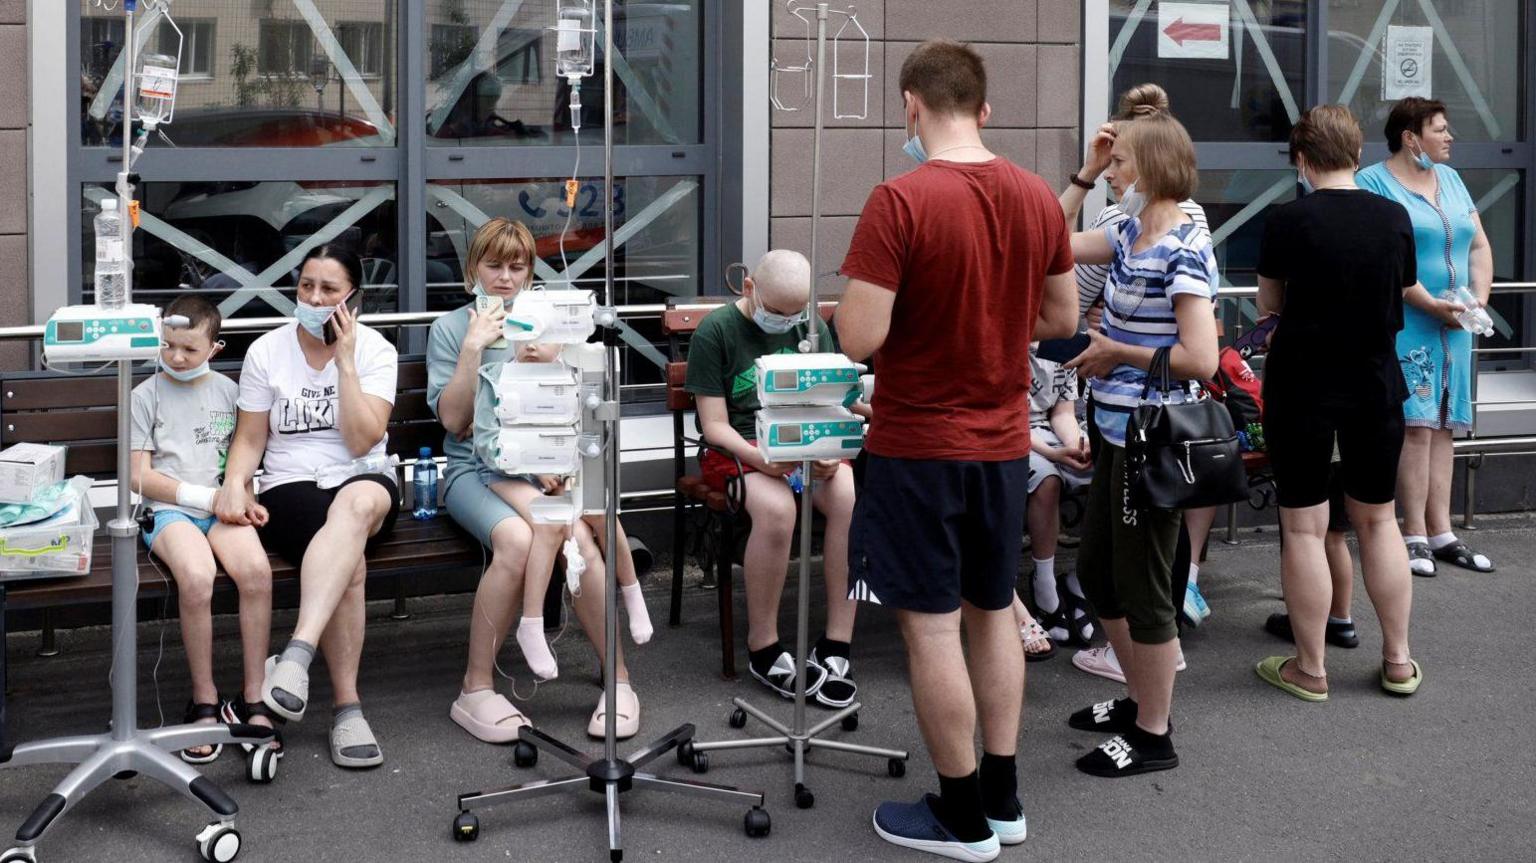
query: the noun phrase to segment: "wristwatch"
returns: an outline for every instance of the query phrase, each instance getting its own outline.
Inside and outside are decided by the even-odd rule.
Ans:
[[[1073,185],[1083,189],[1091,191],[1095,188],[1095,184],[1091,182],[1081,179],[1076,173],[1072,173],[1069,177],[1069,182]]]

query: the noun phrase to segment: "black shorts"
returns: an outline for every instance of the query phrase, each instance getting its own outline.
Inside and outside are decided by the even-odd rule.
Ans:
[[[1329,477],[1329,516],[1327,530],[1331,532],[1348,532],[1351,528],[1351,523],[1348,516],[1345,500],[1344,475],[1340,462],[1334,462],[1330,464]]]
[[[900,609],[928,613],[947,613],[959,609],[962,600],[987,611],[1011,607],[1019,569],[1027,496],[1028,458],[997,462],[921,460],[891,458],[869,455],[850,530],[850,597]]]
[[[1294,508],[1311,507],[1330,500],[1330,468],[1336,440],[1341,460],[1339,470],[1344,493],[1360,502],[1370,504],[1391,503],[1395,498],[1398,463],[1404,436],[1404,417],[1401,408],[1371,410],[1355,405],[1289,398],[1276,402],[1266,402],[1264,429],[1280,507]]]
[[[327,520],[329,507],[340,489],[357,482],[373,482],[385,487],[396,506],[391,506],[378,532],[368,540],[368,551],[390,535],[398,514],[399,490],[393,479],[380,474],[365,474],[352,477],[335,488],[321,490],[316,483],[307,481],[286,483],[260,493],[259,502],[268,509],[269,520],[259,531],[264,545],[296,567],[301,566],[308,545]]]

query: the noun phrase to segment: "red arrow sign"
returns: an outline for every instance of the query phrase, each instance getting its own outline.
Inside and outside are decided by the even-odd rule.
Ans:
[[[1187,23],[1181,17],[1170,24],[1163,32],[1172,40],[1181,47],[1188,41],[1220,41],[1222,37],[1222,26],[1217,23]]]

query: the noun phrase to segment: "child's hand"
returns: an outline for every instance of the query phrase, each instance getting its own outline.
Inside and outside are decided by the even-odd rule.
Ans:
[[[818,481],[831,479],[836,473],[841,464],[839,460],[832,459],[830,460],[818,460],[813,463],[812,472],[813,478]]]
[[[266,507],[258,503],[253,503],[247,512],[247,514],[250,519],[250,524],[256,527],[263,527],[269,520],[269,513]]]
[[[793,472],[798,465],[797,463],[777,463],[764,461],[761,465],[757,466],[758,471],[765,475],[778,478],[782,478]]]
[[[538,475],[537,477],[540,487],[545,494],[551,494],[556,492],[562,488],[564,484],[564,478],[557,475]]]

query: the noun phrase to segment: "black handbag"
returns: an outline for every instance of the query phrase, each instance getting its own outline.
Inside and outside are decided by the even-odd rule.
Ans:
[[[1168,399],[1173,391],[1168,347],[1155,351],[1140,402],[1128,422],[1126,438],[1126,476],[1133,505],[1140,509],[1186,509],[1227,504],[1246,499],[1249,493],[1237,435],[1226,407],[1203,394],[1176,403]],[[1151,399],[1155,385],[1162,398]]]

